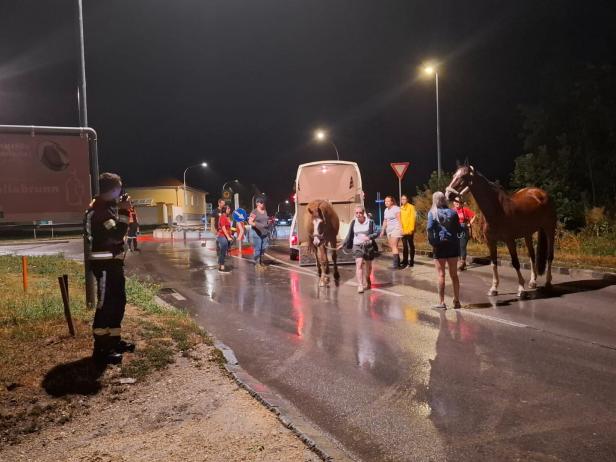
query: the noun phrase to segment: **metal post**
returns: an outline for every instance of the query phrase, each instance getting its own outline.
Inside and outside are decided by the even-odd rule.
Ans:
[[[331,141],[331,143],[335,150],[337,156],[337,160],[340,160],[339,152],[337,147],[333,141]]]
[[[399,205],[401,201],[401,180],[399,177],[399,203],[398,201]]]
[[[435,72],[436,101],[437,130],[437,177],[439,188],[441,188],[441,154],[440,131],[440,125],[439,102],[439,93],[438,78],[438,74],[439,73]]]
[[[379,219],[379,229],[382,225],[382,221],[381,208],[381,197],[380,192],[377,192],[378,213]]]
[[[83,16],[83,9],[82,0],[77,0],[78,8],[78,21],[79,33],[80,55],[80,84],[78,96],[79,108],[79,116],[80,126],[84,127],[88,127],[87,102],[86,80],[85,67],[85,50],[84,39]]]

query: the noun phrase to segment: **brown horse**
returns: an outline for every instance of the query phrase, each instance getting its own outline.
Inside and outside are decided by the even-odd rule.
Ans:
[[[308,244],[309,251],[314,252],[317,260],[317,267],[320,280],[319,286],[329,286],[329,265],[327,251],[328,246],[332,253],[332,259],[334,266],[334,277],[337,284],[340,276],[338,271],[336,247],[339,228],[339,218],[332,206],[328,201],[322,200],[314,200],[307,205],[306,212],[306,216],[304,221],[307,233],[312,239]]]
[[[493,275],[493,280],[488,295],[497,295],[499,282],[497,263],[497,241],[505,242],[511,255],[512,265],[516,270],[518,278],[518,296],[523,297],[525,293],[524,285],[525,281],[521,274],[515,240],[524,237],[531,263],[531,277],[528,287],[537,288],[537,274],[541,275],[545,272],[547,261],[546,288],[551,286],[551,268],[554,252],[554,245],[557,217],[553,202],[544,190],[537,188],[524,188],[508,196],[500,186],[490,182],[470,165],[466,164],[458,168],[446,190],[447,198],[451,200],[456,196],[460,196],[470,190],[485,218],[483,227],[490,253]],[[537,253],[533,248],[533,235],[538,232]]]

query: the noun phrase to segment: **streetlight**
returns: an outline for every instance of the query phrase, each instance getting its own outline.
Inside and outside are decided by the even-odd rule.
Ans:
[[[233,179],[235,180],[228,181],[223,184],[221,191],[221,195],[224,196],[224,192],[226,188],[226,186],[230,183],[239,183],[239,180],[237,179]]]
[[[277,208],[277,213],[281,212],[280,211],[280,208],[281,202],[279,202]],[[286,205],[288,205],[289,204],[289,200],[285,200],[284,203]]]
[[[425,74],[430,76],[433,75],[435,76],[436,100],[436,111],[437,125],[436,129],[437,139],[437,178],[440,189],[441,173],[441,156],[440,133],[440,125],[439,108],[438,85],[438,73],[436,67],[433,65],[426,65],[423,70]]]
[[[208,163],[204,162],[199,163],[201,164],[195,164],[188,167],[184,170],[183,178],[184,182],[184,206],[185,208],[187,204],[186,183],[186,174],[189,169],[195,167],[201,166],[202,168],[206,168]]]
[[[318,142],[323,142],[329,140],[333,147],[335,151],[337,156],[337,160],[340,160],[339,152],[337,147],[333,141],[329,138],[328,137],[327,132],[321,129],[317,129],[314,134],[314,139]]]

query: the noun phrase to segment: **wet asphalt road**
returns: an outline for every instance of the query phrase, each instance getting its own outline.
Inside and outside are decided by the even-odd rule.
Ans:
[[[501,268],[501,296],[486,297],[492,274],[487,267],[473,268],[461,275],[464,310],[437,312],[430,309],[434,296],[434,271],[429,260],[420,258],[415,268],[392,273],[384,267],[387,261],[377,262],[376,289],[359,296],[352,281],[352,267],[343,267],[341,286],[320,290],[312,269],[289,266],[284,247],[270,254],[282,261],[257,274],[248,261],[232,258],[233,273],[220,275],[215,269],[214,255],[195,242],[142,243],[143,253],[127,255],[127,269],[134,274],[147,275],[178,292],[186,300],[165,299],[189,310],[206,329],[233,349],[245,370],[294,404],[305,416],[344,447],[352,457],[363,460],[476,461],[481,460],[616,461],[616,286],[613,281],[556,275],[554,290],[533,292],[522,302],[515,297],[516,282],[512,268]],[[0,253],[48,253],[63,251],[69,256],[80,253],[80,241],[63,244],[2,247]]]
[[[377,289],[358,296],[351,267],[343,267],[341,286],[320,290],[311,269],[276,263],[260,274],[245,259],[231,258],[234,269],[229,275],[217,273],[213,255],[195,242],[144,243],[142,253],[129,256],[127,263],[130,272],[149,275],[186,297],[185,301],[169,300],[189,310],[206,329],[234,350],[242,366],[252,375],[293,403],[305,416],[342,445],[355,458],[363,460],[439,460],[462,461],[493,460],[616,460],[616,285],[607,281],[555,276],[555,291],[531,293],[528,301],[515,298],[516,282],[511,268],[502,268],[501,296],[486,297],[491,277],[489,268],[473,268],[462,275],[464,310],[437,312],[430,309],[434,296],[434,271],[429,260],[421,258],[415,268],[391,273],[381,262],[375,277]],[[288,261],[284,249],[270,252],[272,256]]]

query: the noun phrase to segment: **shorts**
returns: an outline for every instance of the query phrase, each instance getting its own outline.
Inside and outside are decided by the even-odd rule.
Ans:
[[[460,254],[460,246],[458,240],[454,240],[446,243],[443,243],[437,247],[433,247],[433,258],[436,259],[459,258]]]
[[[374,251],[374,247],[370,245],[370,247],[372,251],[366,251],[366,250],[365,246],[357,245],[353,245],[352,250],[352,254],[354,258],[361,258],[367,261],[372,261],[375,257],[376,255]]]
[[[390,238],[401,238],[402,236],[402,232],[400,229],[396,228],[391,230],[387,229],[386,231],[387,237]]]

